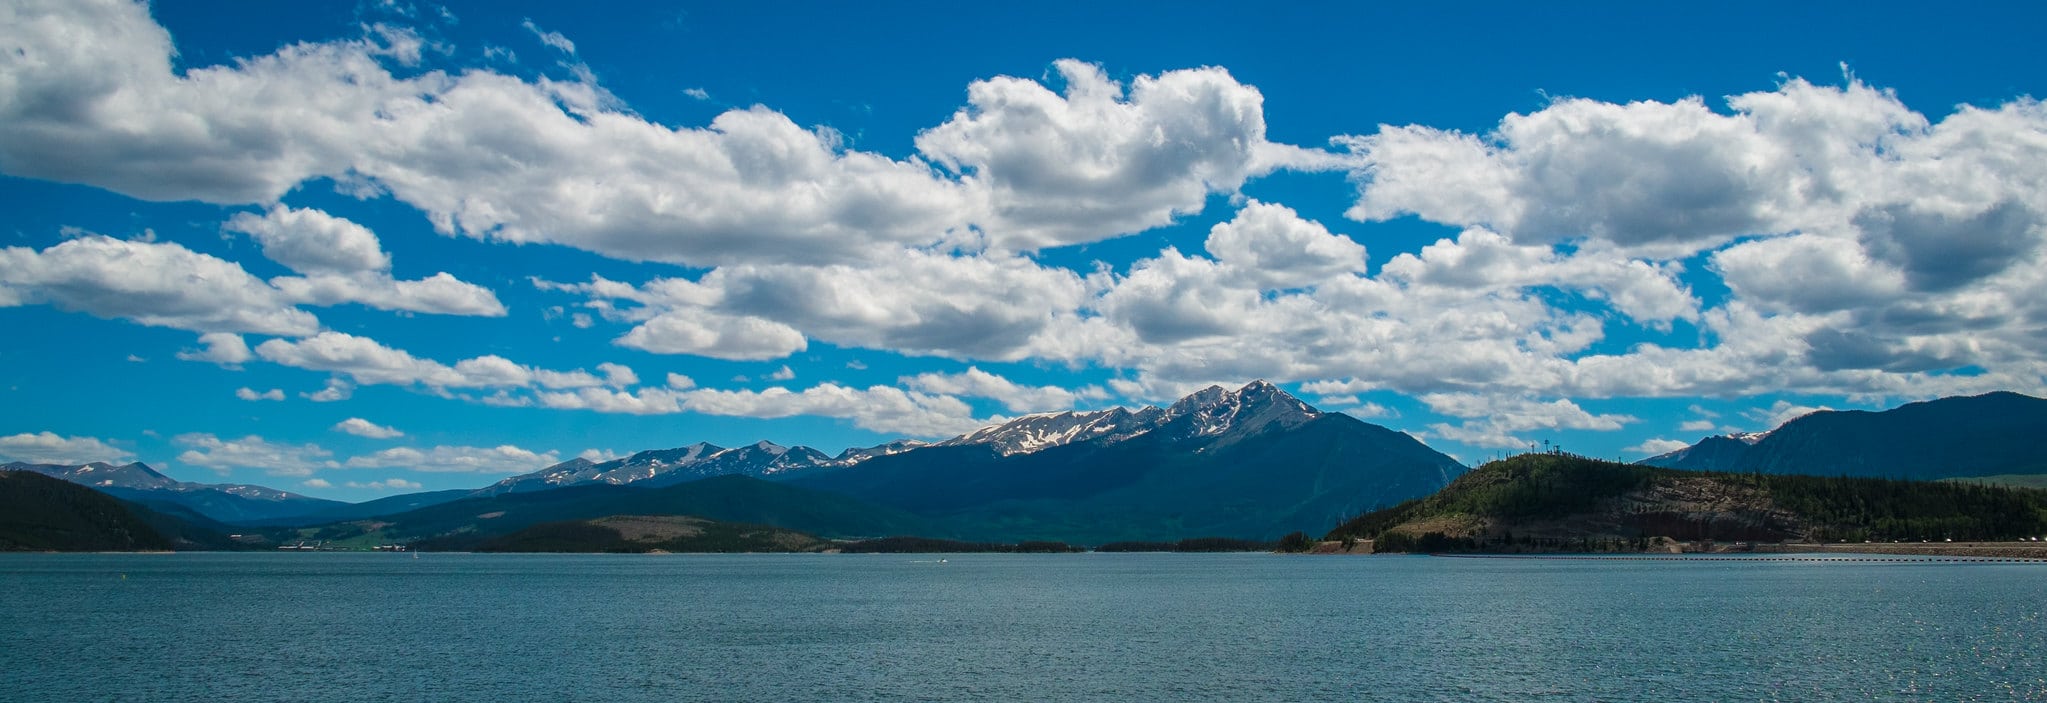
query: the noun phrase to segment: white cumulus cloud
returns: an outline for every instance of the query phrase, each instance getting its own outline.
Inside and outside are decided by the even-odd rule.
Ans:
[[[352,435],[376,439],[388,439],[403,436],[403,432],[391,427],[379,425],[361,418],[349,418],[334,425],[332,429]]]
[[[142,324],[204,332],[248,332],[279,335],[312,334],[319,326],[314,316],[293,306],[287,296],[251,275],[238,264],[187,249],[180,244],[119,240],[97,234],[72,239],[40,251],[22,247],[0,248],[0,307],[43,303],[104,318],[128,319]]]
[[[249,435],[236,439],[223,439],[209,433],[189,433],[175,436],[172,441],[188,449],[177,456],[177,462],[224,472],[236,468],[257,469],[274,476],[309,476],[318,470],[338,467],[330,452],[314,444],[295,445],[269,441],[257,435]]]
[[[245,401],[281,401],[285,399],[285,393],[280,389],[271,389],[259,392],[247,387],[240,387],[235,392],[236,397]]]
[[[397,468],[428,472],[497,474],[521,473],[536,470],[559,462],[558,454],[553,451],[538,453],[512,445],[501,445],[493,447],[443,446],[427,448],[397,447],[347,459],[348,468]]]
[[[133,458],[132,452],[112,445],[101,439],[83,436],[64,436],[47,431],[0,436],[0,457],[31,463],[74,465],[95,462],[120,462]]]

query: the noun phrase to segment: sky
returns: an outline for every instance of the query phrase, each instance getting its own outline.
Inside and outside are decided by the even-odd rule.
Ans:
[[[697,442],[806,444],[830,453],[904,437],[938,439],[1025,413],[1160,404],[1202,387],[1268,379],[1316,406],[1407,432],[1468,464],[1540,444],[1631,461],[1723,432],[1763,431],[1811,409],[1878,409],[1943,395],[2047,391],[2047,113],[2040,4],[1768,3],[1481,3],[1445,8],[1373,3],[1114,3],[1101,7],[920,3],[274,3],[95,0],[0,0],[0,404],[0,459],[62,463],[141,460],[182,481],[255,483],[351,502],[412,490],[474,487],[575,457],[603,458]]]

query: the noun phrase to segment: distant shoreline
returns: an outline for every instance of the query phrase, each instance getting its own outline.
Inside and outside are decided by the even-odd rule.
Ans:
[[[1544,551],[1482,551],[1445,553],[1451,556],[1525,556],[1536,557],[1562,555],[1609,556],[1617,558],[1647,556],[1685,557],[1702,556],[1730,556],[1748,554],[1879,554],[1904,556],[1967,557],[1990,559],[2020,559],[2047,562],[2047,542],[2019,542],[1862,543],[1713,543],[1709,547],[1687,542],[1677,551],[1556,552]],[[1320,543],[1307,553],[1333,555],[1374,555],[1369,541],[1359,540],[1346,549],[1342,542],[1330,541]],[[1415,554],[1410,552],[1386,552],[1385,554]]]
[[[2033,559],[2047,561],[2047,542],[2028,542],[1857,543],[1829,543],[1825,544],[1777,543],[1756,544],[1750,551],[1756,553],[1823,553],[1875,554]]]

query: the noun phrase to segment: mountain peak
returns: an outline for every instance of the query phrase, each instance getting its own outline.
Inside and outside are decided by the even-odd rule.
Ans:
[[[1175,403],[1166,413],[1166,420],[1178,426],[1172,431],[1175,439],[1210,437],[1226,442],[1262,432],[1271,427],[1294,427],[1320,416],[1319,411],[1266,381],[1258,379],[1234,391],[1226,391],[1216,385],[1196,392]]]
[[[1191,393],[1170,405],[1167,409],[1168,415],[1176,417],[1190,413],[1201,409],[1214,407],[1228,401],[1235,394],[1217,385],[1212,385],[1205,388]]]
[[[1189,394],[1163,409],[1151,405],[1135,411],[1121,407],[1095,411],[1055,411],[1025,415],[940,442],[939,446],[981,445],[992,448],[1002,456],[1030,453],[1057,446],[1085,442],[1118,442],[1178,423],[1171,435],[1174,439],[1219,436],[1236,428],[1241,435],[1261,431],[1276,422],[1290,428],[1318,416],[1322,413],[1265,380],[1256,380],[1233,391],[1216,384]]]

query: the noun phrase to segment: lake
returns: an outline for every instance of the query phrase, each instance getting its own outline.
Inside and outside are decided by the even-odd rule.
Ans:
[[[1392,700],[1488,701],[1851,700],[2047,700],[2047,564],[1567,560],[1144,554],[1002,555],[542,555],[260,554],[0,555],[0,699],[11,701],[643,701],[958,700],[969,701]]]

